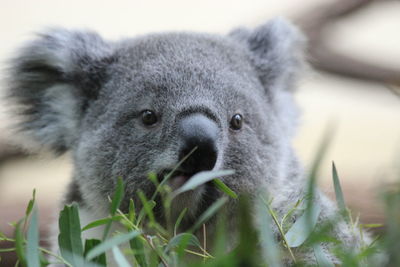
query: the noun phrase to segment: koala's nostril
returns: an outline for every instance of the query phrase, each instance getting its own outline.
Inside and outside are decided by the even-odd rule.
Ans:
[[[211,170],[215,165],[217,158],[217,146],[216,146],[218,135],[218,126],[214,121],[201,114],[193,114],[182,119],[178,125],[178,129],[182,142],[179,157],[181,159],[190,153],[194,149],[194,151],[182,165],[185,170],[193,173],[206,170]]]

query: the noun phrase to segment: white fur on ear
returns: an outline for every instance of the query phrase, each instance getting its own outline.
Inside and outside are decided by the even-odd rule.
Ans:
[[[287,90],[291,90],[295,81],[297,80],[298,74],[304,68],[304,56],[305,38],[297,28],[283,18],[275,18],[265,24],[258,27],[253,30],[243,29],[238,29],[232,32],[230,35],[246,46],[250,52],[250,57],[252,62],[259,74],[260,79],[265,87],[268,91],[282,89]]]
[[[57,152],[63,152],[71,148],[78,132],[77,127],[85,109],[90,101],[95,98],[101,85],[106,79],[106,66],[112,62],[112,47],[94,32],[72,31],[61,29],[53,29],[44,33],[21,49],[17,57],[12,59],[8,82],[10,98],[16,102],[18,109],[17,113],[22,115],[22,122],[19,123],[19,127],[22,131],[31,136],[40,144],[48,147]]]

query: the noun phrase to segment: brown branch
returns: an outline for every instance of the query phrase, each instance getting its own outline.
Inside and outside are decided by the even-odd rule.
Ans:
[[[326,46],[323,41],[326,32],[326,28],[333,22],[346,16],[351,15],[360,10],[366,7],[373,2],[384,1],[386,0],[339,0],[332,3],[323,5],[313,9],[295,20],[306,34],[309,40],[309,45],[310,61],[313,66],[321,70],[349,77],[365,80],[369,80],[394,84],[400,84],[400,69],[392,68],[369,63],[339,53]]]

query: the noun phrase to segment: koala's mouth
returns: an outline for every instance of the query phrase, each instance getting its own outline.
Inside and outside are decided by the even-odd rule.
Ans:
[[[167,169],[158,174],[158,178],[160,182],[161,181],[168,177],[168,185],[172,188],[170,189],[175,190],[177,189],[187,182],[190,178],[196,174],[196,173],[181,171],[183,170],[177,170]]]

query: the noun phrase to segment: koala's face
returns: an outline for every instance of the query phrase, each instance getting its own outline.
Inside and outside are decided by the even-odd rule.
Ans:
[[[24,125],[41,142],[59,151],[72,150],[74,161],[74,197],[90,209],[107,211],[107,197],[113,194],[117,177],[122,177],[126,184],[126,192],[122,208],[126,208],[130,198],[135,199],[138,189],[150,197],[156,188],[146,176],[153,171],[161,179],[188,156],[168,182],[172,189],[176,189],[198,172],[209,170],[232,169],[236,174],[222,178],[224,182],[238,193],[253,193],[282,176],[282,169],[287,164],[290,130],[293,116],[290,89],[299,59],[297,55],[298,38],[296,31],[283,21],[274,21],[252,32],[243,30],[237,31],[226,37],[210,35],[181,33],[151,35],[112,44],[104,42],[98,35],[60,31],[52,32],[27,48],[24,55],[16,61],[13,94],[25,107],[28,115]],[[173,210],[179,213],[182,208],[187,207],[193,218],[202,213],[220,194],[212,185],[206,184],[193,191],[184,194],[173,201]]]

